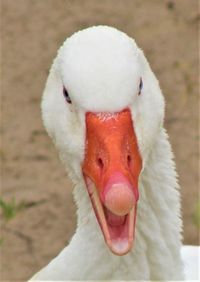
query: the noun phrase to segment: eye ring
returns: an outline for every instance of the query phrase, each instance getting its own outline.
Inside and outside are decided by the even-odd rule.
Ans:
[[[68,93],[68,92],[64,86],[63,87],[63,94],[65,98],[65,99],[67,102],[67,103],[71,104],[72,102]]]
[[[138,95],[140,95],[143,87],[143,83],[142,78],[140,78],[139,89]]]

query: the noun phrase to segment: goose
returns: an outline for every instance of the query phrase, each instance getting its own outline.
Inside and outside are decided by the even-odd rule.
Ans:
[[[158,81],[152,71],[143,53],[134,40],[124,33],[112,27],[104,26],[93,26],[75,33],[65,41],[60,48],[51,68],[43,95],[41,107],[44,124],[58,151],[66,170],[74,185],[73,195],[77,206],[77,229],[69,245],[64,248],[59,255],[33,277],[30,281],[110,280],[183,280],[185,275],[185,257],[189,258],[186,263],[189,269],[186,275],[186,279],[191,279],[198,273],[197,260],[198,254],[195,247],[182,248],[182,223],[180,209],[180,195],[173,155],[166,131],[163,126],[165,102]]]

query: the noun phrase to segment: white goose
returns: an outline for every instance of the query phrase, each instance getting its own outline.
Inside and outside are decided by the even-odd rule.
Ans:
[[[134,40],[130,38],[125,34],[113,28],[104,26],[96,26],[76,33],[66,40],[60,49],[51,69],[43,96],[42,107],[43,120],[47,130],[59,151],[62,160],[75,186],[74,195],[78,210],[78,222],[76,232],[68,246],[53,260],[43,269],[34,276],[31,280],[136,280],[184,280],[184,269],[181,257],[181,225],[179,188],[177,183],[175,167],[173,156],[166,132],[163,127],[164,109],[164,100],[158,83],[143,53],[137,46]],[[197,253],[191,248],[182,249],[183,253],[188,252],[192,260],[197,260]],[[198,268],[193,264],[188,275],[197,275]]]

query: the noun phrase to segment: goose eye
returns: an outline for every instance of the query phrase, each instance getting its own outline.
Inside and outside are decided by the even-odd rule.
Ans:
[[[141,77],[140,79],[139,90],[138,95],[140,95],[143,87],[143,82]]]
[[[63,94],[67,102],[67,103],[71,104],[72,102],[67,91],[65,87],[63,87]]]

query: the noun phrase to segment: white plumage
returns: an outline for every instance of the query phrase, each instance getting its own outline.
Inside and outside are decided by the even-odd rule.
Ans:
[[[32,278],[32,280],[117,280],[184,280],[184,269],[181,257],[181,226],[179,189],[176,178],[175,165],[173,161],[173,156],[167,135],[163,127],[164,109],[164,100],[158,83],[143,53],[137,46],[134,40],[130,38],[125,34],[113,28],[104,26],[96,26],[76,33],[66,40],[60,49],[51,69],[43,96],[42,107],[43,121],[58,150],[65,167],[75,186],[74,195],[77,206],[78,223],[76,232],[68,246],[53,260],[48,265]],[[130,109],[139,149],[143,162],[142,172],[139,181],[139,197],[134,245],[131,251],[123,256],[117,256],[110,252],[104,241],[101,231],[94,214],[83,177],[81,165],[84,159],[86,132],[85,117],[87,112],[119,112],[126,108]],[[193,258],[197,254],[196,249],[182,249],[184,260],[189,256]],[[72,104],[66,103],[63,93],[63,87],[67,88]],[[143,87],[140,95],[138,95],[139,82],[142,77]],[[194,274],[196,270],[188,272],[187,279],[193,279],[190,275]]]

